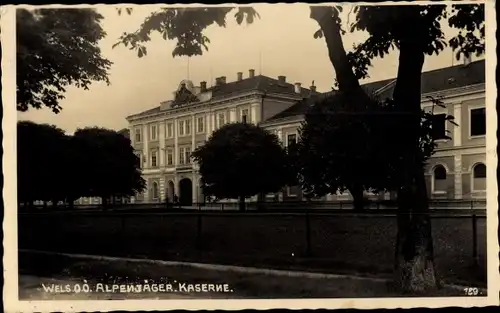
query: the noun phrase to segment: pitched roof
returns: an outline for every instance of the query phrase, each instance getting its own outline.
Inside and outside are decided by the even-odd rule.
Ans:
[[[262,75],[258,75],[251,78],[244,79],[240,81],[231,82],[209,88],[208,90],[212,90],[212,97],[215,98],[224,97],[229,95],[252,91],[259,91],[276,93],[296,95],[294,84],[288,83],[289,82],[281,83],[276,79],[275,79]],[[301,88],[301,96],[309,96],[310,90],[306,88]]]
[[[212,91],[212,99],[215,100],[232,95],[236,95],[241,93],[253,91],[259,91],[263,92],[296,95],[294,84],[288,83],[281,83],[276,79],[261,75],[257,75],[253,77],[226,83],[208,88],[207,91]],[[160,112],[160,106],[132,115],[130,117],[135,116],[147,115]],[[312,92],[306,88],[301,88],[301,97],[307,97]],[[192,102],[189,104],[194,104],[197,102]]]
[[[424,94],[483,83],[485,82],[485,60],[478,60],[466,66],[461,65],[433,70],[422,73],[421,84],[422,94]],[[279,113],[263,122],[266,123],[284,118],[303,115],[312,104],[323,98],[333,95],[336,91],[330,91],[320,95],[312,96],[297,103],[291,107]],[[378,97],[382,99],[391,97],[395,87],[395,78],[368,83],[361,86],[367,93],[371,94],[376,93]]]

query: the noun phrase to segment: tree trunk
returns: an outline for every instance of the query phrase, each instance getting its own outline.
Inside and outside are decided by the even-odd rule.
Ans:
[[[353,209],[356,211],[362,211],[364,208],[364,197],[363,188],[358,186],[353,186],[348,189],[350,193],[353,198]]]
[[[261,210],[265,209],[266,195],[264,192],[262,192],[258,194],[257,201],[257,210]]]
[[[396,253],[395,264],[396,284],[402,291],[412,293],[421,293],[433,290],[438,286],[434,266],[432,237],[426,186],[423,172],[424,168],[419,146],[421,122],[421,76],[424,58],[422,39],[424,35],[422,27],[419,27],[419,7],[407,6],[401,10],[407,22],[406,27],[400,40],[400,48],[399,65],[396,85],[394,93],[394,99],[403,120],[401,131],[406,133],[408,139],[403,142],[401,147],[403,159],[402,170],[402,185],[398,193],[398,231],[396,243]]]
[[[312,6],[310,9],[310,17],[318,23],[323,33],[327,45],[329,58],[333,66],[336,73],[336,77],[340,90],[345,92],[356,91],[360,89],[360,85],[358,80],[354,74],[347,57],[340,31],[340,27],[338,19],[338,12],[330,7],[322,6]],[[359,94],[367,95],[363,92]]]
[[[345,50],[341,34],[340,21],[338,17],[338,11],[330,7],[322,6],[312,6],[310,9],[310,17],[318,23],[322,31],[327,46],[329,58],[334,68],[339,89],[347,98],[353,107],[361,111],[365,110],[365,103],[370,100],[369,96],[361,87],[358,79],[354,74],[352,65],[350,63]]]
[[[239,197],[238,206],[240,211],[244,211],[246,210],[245,203],[245,196],[241,196]]]
[[[413,292],[432,289],[437,286],[433,260],[431,229],[423,170],[420,158],[416,155],[419,140],[420,120],[421,75],[424,58],[423,49],[421,43],[425,30],[419,26],[419,8],[414,6],[406,6],[401,9],[401,14],[405,14],[402,36],[400,42],[400,54],[397,80],[394,95],[394,99],[401,110],[402,118],[408,119],[407,123],[403,123],[408,139],[403,144],[402,149],[404,156],[402,186],[398,193],[398,234],[396,246],[396,265],[397,281],[403,290]],[[340,91],[345,92],[355,105],[369,99],[367,94],[362,90],[349,62],[344,48],[336,13],[330,7],[311,7],[310,17],[318,22],[325,38],[331,63],[334,67]]]
[[[108,201],[107,197],[103,196],[101,196],[102,202],[102,207],[103,209],[107,209],[108,205]]]
[[[398,193],[398,230],[396,243],[395,260],[395,280],[397,288],[404,292],[411,293],[422,293],[436,289],[439,283],[436,278],[436,273],[434,265],[433,250],[433,244],[431,230],[431,223],[429,214],[426,210],[426,189],[423,172],[412,190],[406,191],[403,187]]]

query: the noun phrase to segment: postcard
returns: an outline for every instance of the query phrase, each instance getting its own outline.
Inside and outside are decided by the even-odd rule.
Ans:
[[[499,305],[496,127],[495,36],[496,24],[493,1],[410,2],[295,4],[143,5],[3,5],[1,20],[4,175],[4,301],[7,312],[19,312],[199,309],[266,309],[463,307]]]

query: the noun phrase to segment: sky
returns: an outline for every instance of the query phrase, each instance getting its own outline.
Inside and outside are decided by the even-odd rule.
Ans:
[[[163,40],[159,34],[155,34],[147,45],[149,55],[138,59],[136,52],[121,46],[111,48],[123,32],[132,32],[138,29],[141,23],[156,7],[135,5],[132,15],[118,15],[115,6],[100,6],[96,9],[105,17],[101,25],[108,35],[100,42],[103,56],[113,62],[109,75],[111,84],[93,83],[88,90],[69,87],[61,104],[64,109],[58,114],[54,114],[49,108],[31,109],[27,112],[18,112],[18,120],[31,120],[38,123],[47,123],[56,125],[70,134],[79,128],[97,126],[118,130],[128,126],[126,117],[157,106],[162,101],[171,99],[181,80],[189,78],[198,86],[200,81],[214,81],[215,77],[226,76],[228,82],[236,80],[236,73],[241,71],[246,78],[250,69],[255,69],[256,73],[276,78],[280,75],[286,76],[286,80],[292,83],[301,82],[304,87],[310,86],[313,80],[319,91],[330,91],[335,76],[333,67],[328,58],[327,49],[324,39],[314,39],[313,34],[319,28],[316,22],[309,18],[309,9],[307,4],[258,4],[253,7],[258,11],[260,18],[250,25],[237,25],[231,12],[227,15],[227,28],[212,26],[207,29],[205,34],[210,38],[209,50],[202,55],[190,58],[184,57],[173,58],[171,53],[176,42]],[[398,51],[394,51],[382,59],[376,59],[369,71],[370,78],[362,83],[395,77],[397,72]],[[426,57],[424,71],[450,66],[458,63],[450,49],[446,49],[437,56]],[[347,33],[343,38],[346,49],[366,38],[364,33]],[[443,28],[445,35],[452,34],[446,24]],[[345,22],[350,8],[346,7],[343,14]]]

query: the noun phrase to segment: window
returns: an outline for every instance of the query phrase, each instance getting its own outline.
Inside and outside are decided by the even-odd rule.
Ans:
[[[197,132],[200,133],[204,132],[204,117],[198,117],[197,122]]]
[[[241,121],[242,123],[246,123],[248,121],[248,117],[249,113],[248,109],[243,109],[241,112]]]
[[[188,135],[191,133],[191,120],[186,120],[185,123],[185,134]]]
[[[297,137],[296,139],[297,135],[295,134],[289,134],[287,137],[287,146],[289,146],[293,145],[297,143]]]
[[[223,126],[225,123],[225,115],[224,113],[220,113],[218,116],[218,126],[219,128]]]
[[[181,136],[185,135],[184,134],[184,121],[179,121],[178,126],[179,126],[178,133]]]
[[[473,171],[473,177],[476,178],[486,178],[486,167],[484,164],[480,163],[476,165],[475,164]]]
[[[135,142],[139,143],[140,141],[141,143],[141,130],[140,128],[136,128],[135,131]]]
[[[155,125],[151,125],[150,131],[151,129],[150,138],[152,140],[157,140],[157,126]]]
[[[157,151],[152,151],[151,160],[151,166],[153,167],[157,167]]]
[[[434,172],[434,179],[437,180],[446,180],[447,175],[446,170],[443,165],[439,165],[435,167]]]
[[[179,148],[179,164],[181,165],[185,164],[185,149],[183,148]]]
[[[173,165],[173,150],[171,149],[167,149],[167,165]]]
[[[186,147],[185,150],[185,158],[186,164],[190,164],[191,162],[191,149],[190,147]]]
[[[432,118],[432,136],[434,140],[445,139],[446,139],[446,114],[435,114]]]
[[[153,181],[152,188],[152,199],[158,199],[159,194],[158,190],[159,191],[158,183],[155,181],[154,183]]]
[[[136,160],[137,164],[135,165],[139,168],[143,167],[142,166],[141,154],[140,152],[136,152],[134,153],[137,159]]]
[[[431,184],[432,192],[435,194],[445,194],[447,190],[448,187],[446,179],[447,179],[447,173],[445,167],[442,165],[436,165],[433,171],[433,178]]]
[[[473,191],[485,191],[486,189],[486,166],[482,163],[477,163],[473,168],[472,190]]]
[[[166,137],[168,138],[172,138],[173,136],[173,123],[167,123],[166,128],[167,134],[166,132]]]
[[[470,113],[470,136],[481,136],[486,134],[486,125],[485,108],[480,108],[476,109],[472,109]]]

